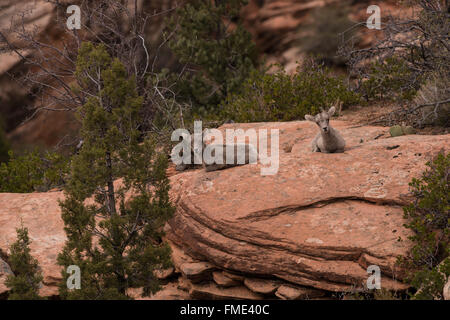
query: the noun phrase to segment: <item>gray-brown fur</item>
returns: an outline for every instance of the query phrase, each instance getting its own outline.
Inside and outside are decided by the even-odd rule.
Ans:
[[[243,165],[251,163],[256,163],[257,159],[257,151],[253,145],[238,143],[234,145],[234,159],[233,163],[227,164],[226,162],[227,148],[228,144],[219,144],[222,149],[223,163],[221,164],[214,163],[210,164],[205,163],[201,153],[199,156],[202,157],[202,164],[186,164],[182,163],[175,166],[177,171],[182,171],[193,168],[199,168],[201,165],[208,172],[213,171],[220,170],[236,166]],[[191,143],[191,157],[192,161],[194,160],[196,155],[194,151],[194,139],[192,136]],[[244,163],[238,163],[238,152],[245,152]],[[205,129],[202,134],[202,154],[207,146],[204,140],[205,134],[208,131]],[[253,155],[253,159],[251,159],[250,155]],[[214,150],[212,155],[214,158]],[[255,160],[253,162],[249,160]]]
[[[189,169],[199,168],[203,165],[201,164],[195,164],[194,161],[195,157],[197,156],[195,152],[194,145],[194,137],[192,134],[191,139],[191,146],[190,150],[191,154],[191,162],[193,163],[184,164],[186,163],[181,163],[175,166],[176,171],[183,171]]]
[[[213,171],[220,170],[236,166],[243,165],[251,163],[256,163],[257,159],[257,152],[253,145],[239,143],[234,145],[234,158],[233,163],[226,163],[227,148],[228,144],[219,144],[222,149],[223,160],[221,164],[211,163],[213,164],[207,164],[203,160],[203,166],[207,172]],[[244,163],[238,163],[238,152],[240,153],[245,152]],[[253,158],[254,162],[251,161],[250,155],[254,156]],[[214,151],[212,155],[214,157]],[[206,145],[203,146],[206,148]]]
[[[320,132],[316,135],[312,142],[312,152],[320,152],[327,153],[344,152],[345,145],[345,141],[338,131],[329,125],[329,120],[336,110],[334,106],[327,111],[323,111],[315,116],[305,115],[305,119],[313,122],[317,124],[319,128]]]

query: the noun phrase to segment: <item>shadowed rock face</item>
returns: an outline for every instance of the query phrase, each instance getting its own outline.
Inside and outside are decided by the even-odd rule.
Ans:
[[[188,171],[171,176],[171,196],[177,208],[175,215],[165,228],[173,250],[173,257],[178,284],[167,284],[167,294],[159,293],[156,298],[182,298],[193,297],[258,299],[266,297],[288,299],[322,296],[324,292],[347,291],[363,286],[367,279],[367,266],[374,264],[381,268],[383,289],[406,289],[399,280],[401,274],[394,266],[397,255],[405,255],[411,244],[406,240],[410,232],[403,227],[402,207],[408,200],[408,183],[423,172],[426,162],[443,149],[449,151],[450,135],[435,136],[411,135],[389,138],[388,127],[352,127],[341,121],[332,121],[332,125],[340,131],[347,143],[346,152],[338,154],[311,153],[310,143],[316,133],[316,125],[303,121],[285,123],[230,124],[220,127],[223,131],[228,128],[280,129],[280,162],[278,174],[270,176],[261,176],[261,164],[251,164],[210,172],[201,169]],[[65,237],[57,199],[64,197],[61,192],[25,194],[0,194],[0,250],[7,254],[9,245],[15,241],[15,231],[21,220],[29,230],[32,254],[38,259],[44,274],[42,294],[49,295],[57,294],[57,284],[60,278],[60,268],[56,263],[56,258],[64,244]]]

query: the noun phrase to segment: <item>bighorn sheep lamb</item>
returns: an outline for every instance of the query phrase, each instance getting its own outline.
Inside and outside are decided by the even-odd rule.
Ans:
[[[317,116],[305,115],[305,119],[316,123],[319,127],[320,131],[315,137],[312,142],[312,152],[334,153],[335,152],[344,152],[345,142],[343,138],[337,130],[330,126],[329,121],[330,117],[335,113],[336,108],[333,106],[327,111],[322,110]]]
[[[195,150],[194,145],[194,139],[191,140],[191,159],[197,157],[201,158],[203,168],[208,172],[219,170],[241,165],[256,163],[258,158],[257,150],[253,145],[244,143],[224,144],[219,143],[205,144],[205,137],[209,129],[205,129],[202,134],[202,150]],[[182,163],[176,166],[176,171],[183,171],[190,168],[195,168],[199,166],[195,164],[186,164]],[[211,161],[206,161],[203,157],[203,152],[208,146],[214,149],[211,150]],[[229,146],[233,151],[234,156],[231,163],[227,163],[227,150]],[[216,151],[220,151],[221,155],[217,155],[217,157],[222,159],[222,163],[215,163]]]

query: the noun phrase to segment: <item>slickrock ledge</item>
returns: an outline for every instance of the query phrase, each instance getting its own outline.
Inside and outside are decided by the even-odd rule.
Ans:
[[[340,130],[347,142],[346,152],[338,154],[310,153],[310,142],[318,130],[315,124],[299,121],[286,123],[227,124],[220,128],[224,133],[226,129],[280,129],[280,165],[277,175],[261,176],[261,164],[241,166],[219,171],[192,170],[172,177],[172,195],[177,207],[176,215],[169,223],[168,238],[198,259],[210,262],[221,268],[251,277],[279,279],[301,286],[334,292],[351,290],[365,286],[368,277],[367,266],[374,264],[381,268],[383,288],[399,290],[407,288],[401,281],[401,273],[395,265],[397,256],[405,255],[410,247],[408,239],[409,231],[404,228],[402,205],[408,202],[408,184],[412,178],[420,176],[427,162],[441,150],[449,150],[450,135],[436,136],[412,135],[391,138],[386,127],[353,127],[342,121],[332,121],[332,125]]]
[[[31,245],[30,244],[31,253],[38,261],[42,270],[44,278],[40,294],[46,296],[58,295],[58,288],[61,278],[61,270],[59,265],[57,265],[57,254],[62,251],[66,237],[63,229],[64,224],[61,218],[61,212],[58,204],[58,200],[63,198],[62,192],[48,192],[46,193],[14,194],[12,193],[0,193],[0,251],[9,255],[9,246],[16,241],[16,228],[20,227],[22,221],[24,226],[28,228]],[[0,295],[3,289],[0,285]]]
[[[426,162],[432,159],[440,150],[449,151],[450,135],[433,136],[413,135],[391,138],[386,127],[355,127],[343,121],[332,121],[332,125],[341,132],[347,143],[346,152],[339,154],[310,153],[310,143],[317,131],[315,124],[304,121],[282,123],[227,124],[219,129],[280,129],[280,166],[276,175],[261,176],[261,164],[246,165],[206,173],[204,169],[190,170],[171,176],[171,197],[176,207],[175,215],[166,226],[166,236],[171,245],[174,270],[164,282],[164,289],[150,299],[222,298],[251,299],[305,299],[329,297],[333,292],[352,291],[363,286],[368,278],[367,266],[374,264],[382,269],[382,288],[402,290],[407,288],[401,281],[401,272],[394,266],[397,256],[406,254],[411,245],[407,240],[409,232],[404,226],[402,207],[408,200],[408,183],[423,172]],[[16,240],[15,230],[22,223],[27,227],[32,241],[31,252],[38,260],[43,270],[44,278],[41,294],[48,296],[57,295],[57,286],[61,278],[61,270],[55,259],[63,247],[65,238],[58,200],[63,198],[62,192],[19,194],[0,193],[0,256],[7,264],[8,246]],[[0,274],[0,296],[5,295],[6,287],[2,285],[7,273],[6,266]]]

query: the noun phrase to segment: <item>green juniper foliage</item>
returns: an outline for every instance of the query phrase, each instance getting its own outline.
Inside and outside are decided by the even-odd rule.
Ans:
[[[389,57],[381,61],[377,61],[371,62],[367,68],[370,75],[366,81],[362,82],[360,89],[362,94],[367,100],[374,99],[389,99],[395,101],[409,100],[413,99],[421,83],[421,75],[414,75],[407,65],[405,61],[396,57]],[[409,81],[414,77],[416,81],[412,86]]]
[[[445,155],[441,152],[434,161],[426,163],[429,169],[425,171],[422,177],[418,179],[414,178],[410,184],[415,199],[413,203],[404,208],[404,214],[409,223],[404,225],[415,233],[409,238],[414,242],[409,259],[399,260],[409,271],[408,280],[414,288],[419,289],[418,293],[413,298],[418,299],[441,299],[443,286],[450,273],[450,247],[449,243],[450,237],[450,194],[449,190],[450,174],[450,154]]]
[[[143,99],[137,94],[135,79],[128,76],[122,63],[117,59],[111,58],[104,45],[95,46],[91,43],[83,43],[78,55],[76,76],[81,90],[91,90],[91,97],[78,111],[81,127],[81,136],[84,142],[78,154],[72,158],[70,177],[65,188],[66,199],[60,203],[67,241],[58,261],[64,268],[60,292],[62,297],[68,299],[128,299],[128,288],[144,288],[143,294],[148,295],[160,289],[153,272],[157,268],[166,268],[170,266],[170,247],[161,240],[163,234],[162,227],[175,211],[170,203],[168,194],[169,182],[166,175],[167,161],[165,154],[156,154],[154,140],[146,137],[142,142],[142,133],[138,130]],[[65,271],[69,265],[77,265],[81,272],[81,289],[68,290],[66,284],[68,275]]]
[[[303,67],[297,69],[296,74],[292,76],[288,74],[281,68],[276,72],[271,74],[255,70],[243,85],[242,93],[230,94],[223,107],[222,118],[231,119],[237,122],[285,121],[304,119],[304,114],[316,114],[320,108],[327,108],[338,100],[343,102],[344,107],[360,102],[359,96],[351,91],[342,77],[333,76],[327,68],[317,64],[312,60],[308,60]]]
[[[169,30],[174,32],[174,36],[170,43],[171,48],[182,64],[187,64],[188,68],[178,83],[178,98],[192,104],[194,113],[200,114],[206,111],[212,111],[231,92],[238,92],[243,82],[257,65],[257,53],[256,46],[252,41],[250,33],[242,27],[239,12],[241,8],[248,1],[242,0],[234,0],[226,1],[194,0],[179,8],[169,24]]]
[[[0,192],[27,193],[37,191],[46,191],[54,187],[59,187],[63,185],[65,177],[67,173],[68,165],[68,159],[60,154],[53,152],[48,152],[42,156],[37,149],[22,156],[17,156],[11,151],[9,151],[9,162],[0,163]]]
[[[36,259],[31,256],[29,246],[31,242],[28,235],[28,229],[22,226],[16,230],[17,234],[17,241],[10,246],[10,254],[8,258],[8,262],[14,274],[7,277],[6,286],[11,290],[8,299],[13,300],[32,300],[43,299],[39,295],[39,290],[40,284],[43,279],[40,268]]]

